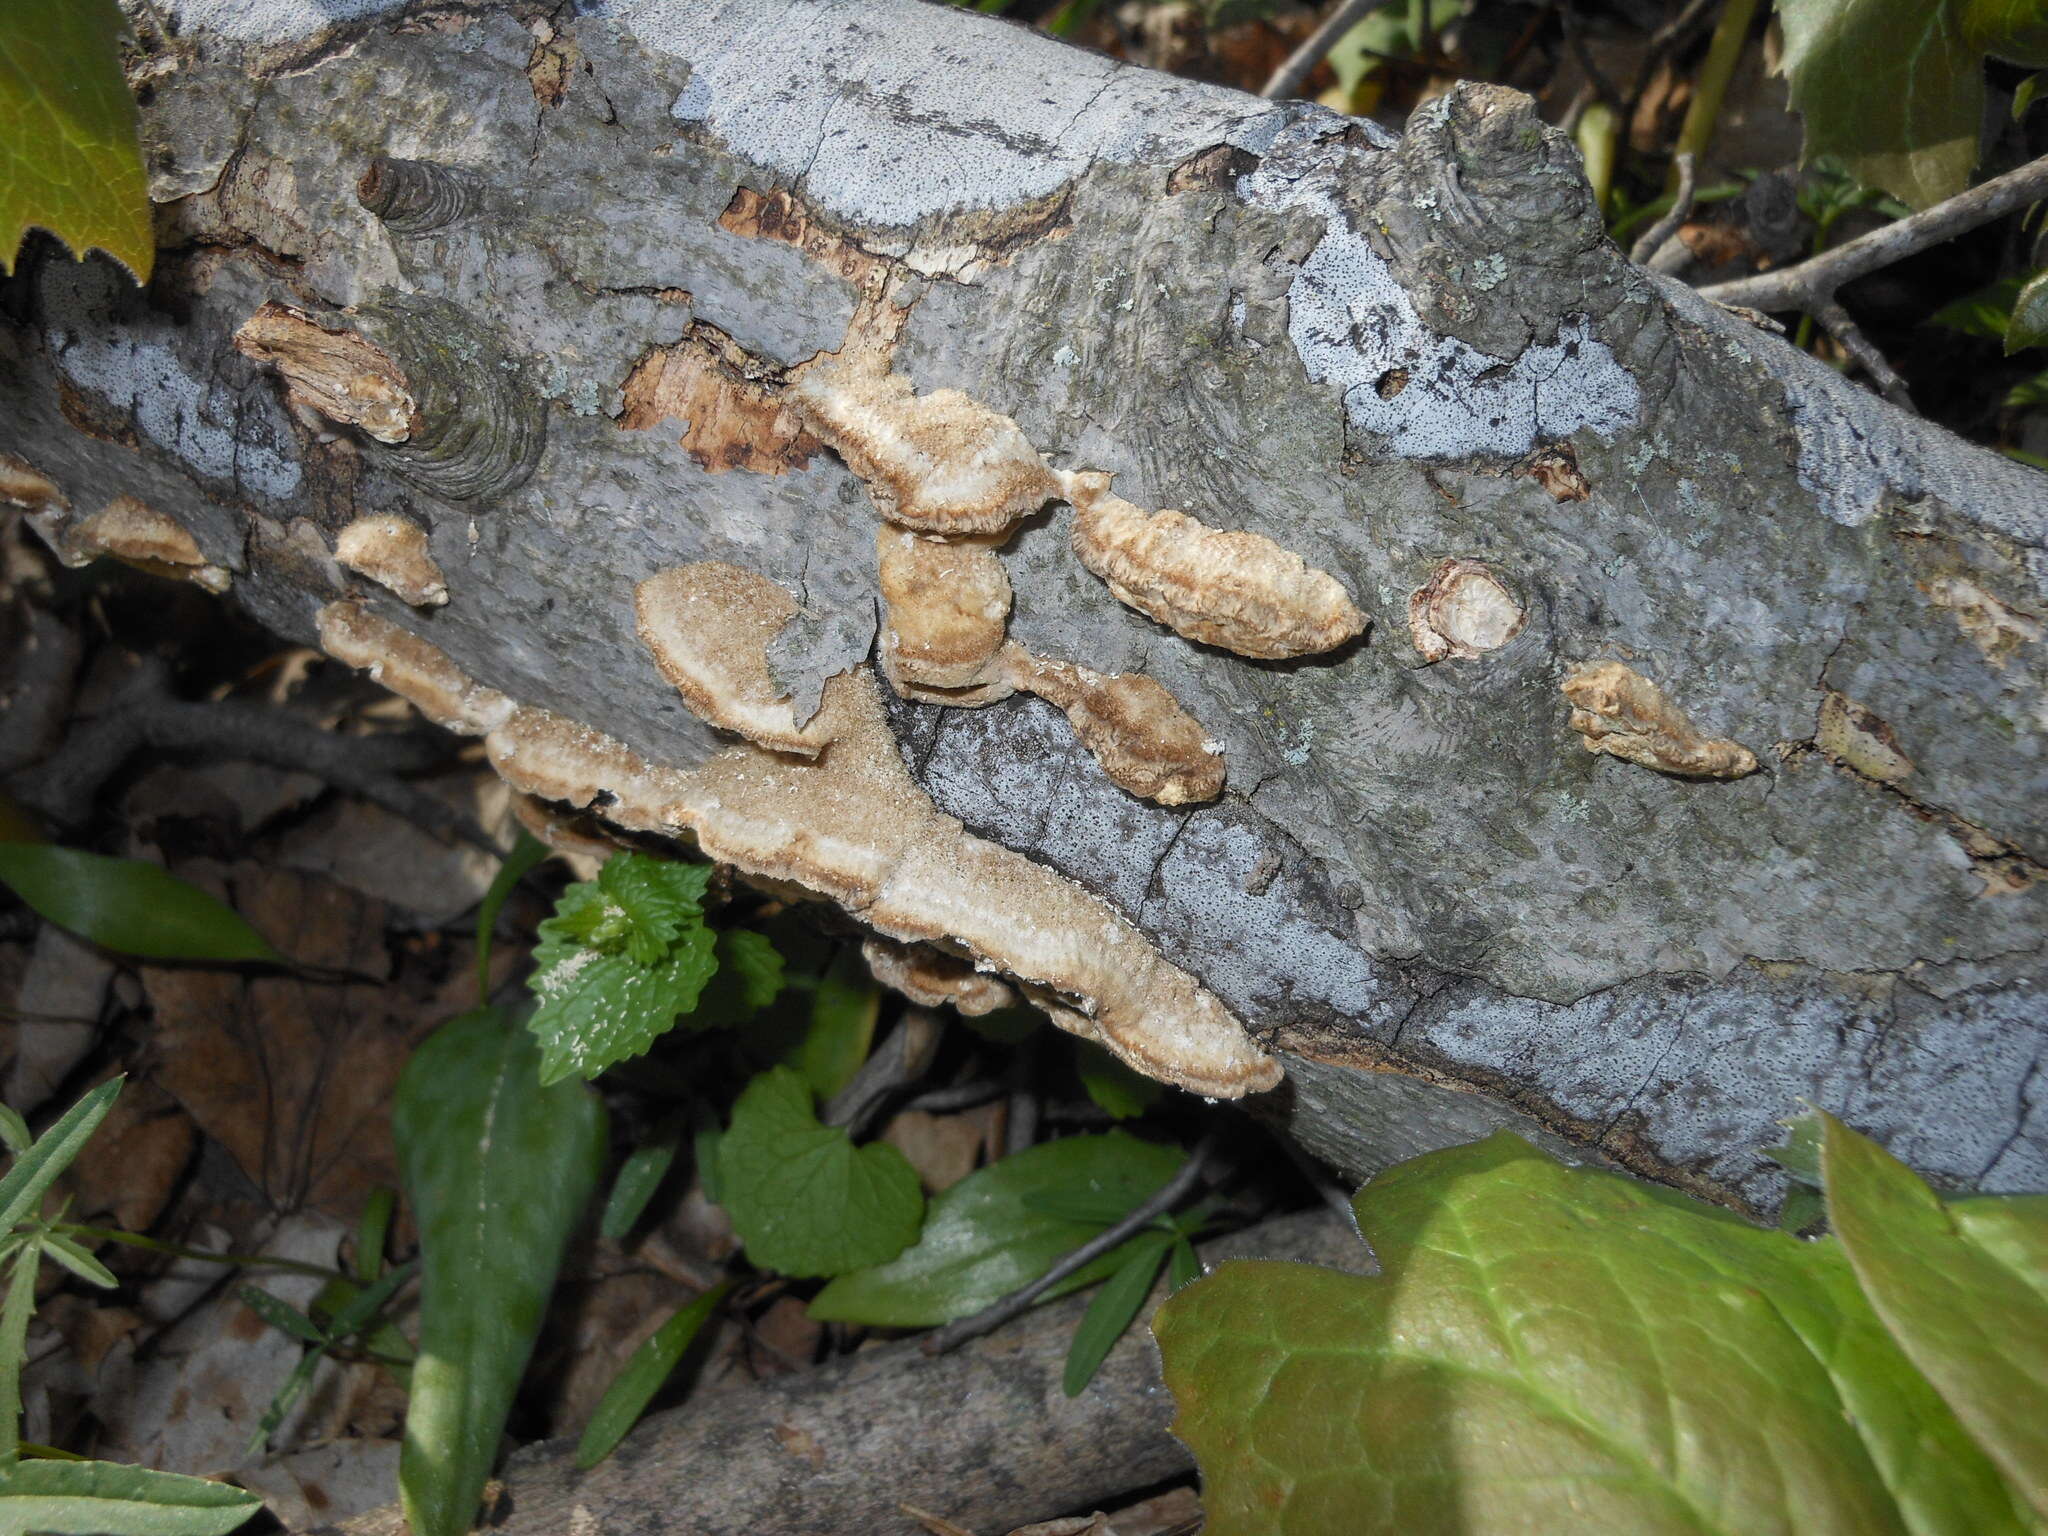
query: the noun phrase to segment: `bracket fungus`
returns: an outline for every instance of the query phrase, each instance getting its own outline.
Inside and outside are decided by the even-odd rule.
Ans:
[[[73,524],[63,538],[61,553],[67,565],[83,565],[100,556],[110,556],[153,574],[188,580],[217,595],[228,592],[232,579],[228,570],[208,562],[191,533],[176,520],[132,496],[123,495],[113,498],[99,513]]]
[[[1129,792],[1169,806],[1214,800],[1224,787],[1227,772],[1221,749],[1163,685],[1141,674],[1104,674],[1070,663],[1030,655],[1013,644],[1005,651],[1011,682],[1063,710],[1081,740],[1113,781]]]
[[[335,555],[340,564],[378,583],[415,608],[447,604],[449,595],[443,572],[431,556],[426,531],[410,520],[392,515],[374,515],[356,519],[344,528],[336,540]]]
[[[862,956],[875,980],[913,1002],[929,1009],[949,1005],[964,1016],[982,1016],[1017,1004],[1016,991],[996,977],[976,969],[971,963],[929,944],[901,942],[873,935],[862,943]]]
[[[1215,530],[1179,510],[1149,513],[1109,492],[1111,476],[1099,470],[1063,474],[1062,494],[1076,509],[1071,543],[1077,556],[1121,601],[1191,639],[1255,658],[1276,659],[1326,652],[1363,632],[1369,622],[1336,580],[1263,535],[1241,530]]]
[[[887,521],[922,532],[953,535],[1002,533],[1061,494],[1059,482],[1014,421],[951,387],[917,395],[910,379],[890,369],[887,351],[850,340],[840,354],[821,358],[801,371],[789,390],[814,434],[834,449],[866,485],[877,509]]]
[[[1585,748],[1677,776],[1732,779],[1756,772],[1759,765],[1752,751],[1729,739],[1705,737],[1654,683],[1619,661],[1581,664],[1562,682],[1562,690],[1572,705],[1570,727],[1581,734]]]
[[[884,606],[879,651],[882,669],[899,694],[929,701],[982,704],[1007,695],[1012,688],[994,664],[1004,644],[1013,594],[1006,572],[987,537],[940,541],[885,523],[877,532],[879,587]]]
[[[384,686],[414,705],[428,718],[446,729],[481,736],[507,721],[516,706],[507,696],[473,682],[443,651],[349,599],[323,605],[315,618],[321,647],[338,661],[365,670]]]
[[[693,711],[710,723],[778,751],[814,756],[826,740],[815,721],[799,728],[788,694],[775,683],[766,660],[766,648],[797,611],[796,601],[779,586],[756,573],[723,562],[702,562],[664,570],[638,584],[635,599],[638,633],[663,674]]]
[[[1522,630],[1526,611],[1506,584],[1484,564],[1462,559],[1446,559],[1437,566],[1426,583],[1411,594],[1407,609],[1413,643],[1426,661],[1432,663],[1451,657],[1470,660],[1506,645]]]
[[[259,308],[236,332],[232,343],[241,354],[276,371],[284,383],[286,403],[303,422],[319,429],[321,421],[354,426],[373,439],[388,445],[406,441],[418,427],[419,410],[402,366],[383,349],[348,327],[323,324],[296,307],[270,301]]]
[[[1897,784],[1913,774],[1915,765],[1902,751],[1891,725],[1856,701],[1834,690],[1825,691],[1817,718],[1815,743],[1826,756],[1864,777],[1883,784]]]

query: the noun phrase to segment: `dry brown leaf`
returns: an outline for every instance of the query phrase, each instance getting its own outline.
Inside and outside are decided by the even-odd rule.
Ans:
[[[883,1129],[881,1138],[901,1151],[914,1168],[927,1194],[936,1194],[965,1178],[976,1167],[985,1133],[985,1118],[974,1113],[938,1115],[907,1109],[894,1116]]]
[[[130,1232],[149,1232],[171,1202],[198,1141],[193,1124],[175,1099],[156,1083],[145,1079],[128,1083],[80,1157],[66,1170],[56,1186],[60,1194],[71,1198],[74,1219],[102,1222]]]

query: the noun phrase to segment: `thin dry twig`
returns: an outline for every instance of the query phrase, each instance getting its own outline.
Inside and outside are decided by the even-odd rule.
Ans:
[[[1847,311],[1837,302],[1831,299],[1814,310],[1815,319],[1867,373],[1887,400],[1906,409],[1913,408],[1905,383],[1883,354],[1861,331]]]
[[[1635,242],[1630,251],[1630,260],[1639,265],[1648,265],[1666,243],[1677,231],[1692,211],[1697,191],[1696,156],[1688,150],[1675,157],[1679,181],[1673,205]]]
[[[1260,95],[1266,99],[1278,99],[1294,95],[1306,78],[1346,33],[1367,15],[1387,4],[1390,0],[1343,0],[1326,20],[1276,69],[1263,86]]]
[[[2048,155],[1935,205],[1861,236],[1827,252],[1785,268],[1699,289],[1702,296],[1718,303],[1770,311],[1803,310],[1820,318],[1819,312],[1843,285],[2048,196]]]
[[[1028,1309],[1049,1288],[1116,1247],[1171,1210],[1204,1181],[1215,1138],[1212,1133],[1197,1145],[1182,1168],[1161,1190],[1114,1225],[1059,1260],[1039,1278],[972,1315],[949,1324],[926,1335],[919,1346],[926,1355],[940,1355],[996,1329]]]

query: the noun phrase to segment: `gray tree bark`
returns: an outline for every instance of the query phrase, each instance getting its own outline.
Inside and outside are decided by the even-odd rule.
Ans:
[[[876,577],[873,499],[783,392],[793,370],[858,338],[880,282],[906,307],[892,365],[925,393],[947,387],[1010,419],[1055,469],[1113,471],[1117,496],[1265,535],[1336,578],[1373,623],[1364,638],[1318,656],[1264,662],[1194,643],[1124,605],[1073,557],[1070,507],[1054,500],[999,550],[1016,598],[1008,635],[1034,654],[1157,679],[1224,751],[1228,789],[1208,806],[1156,806],[1113,784],[1058,710],[1024,694],[972,709],[880,698],[914,780],[944,814],[1094,893],[1286,1066],[1264,1106],[1350,1175],[1503,1125],[1734,1204],[1768,1209],[1779,1186],[1757,1151],[1804,1099],[1839,1112],[1953,1188],[2048,1189],[2042,871],[2048,860],[2047,552],[2042,477],[1884,405],[1767,333],[1628,263],[1604,237],[1573,151],[1513,92],[1465,86],[1421,109],[1399,141],[1364,122],[1145,73],[1003,24],[916,0],[619,0],[581,8],[322,0],[157,0],[177,36],[147,58],[146,147],[165,253],[146,294],[106,262],[42,251],[5,287],[0,436],[40,530],[79,556],[92,514],[125,495],[175,520],[261,621],[305,641],[338,598],[428,641],[480,686],[593,729],[678,774],[733,748],[686,708],[635,635],[634,585],[681,563],[720,559],[772,578],[804,606],[776,663],[799,695],[868,650]],[[265,303],[287,304],[399,361],[417,398],[409,421],[286,409],[277,375],[231,341]],[[1686,777],[1590,747],[1562,685],[1609,661],[1656,685],[1674,712],[1633,751],[1671,768],[1688,727],[1741,776]],[[416,608],[331,559],[343,526],[381,512],[423,523],[451,600]],[[1521,613],[1507,642],[1432,659],[1426,620],[1455,560]],[[621,791],[593,780],[564,792],[603,811]],[[1008,951],[960,941],[1000,971]]]

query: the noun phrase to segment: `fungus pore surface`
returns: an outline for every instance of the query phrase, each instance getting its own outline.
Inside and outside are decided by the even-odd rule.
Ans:
[[[1687,777],[1738,778],[1757,771],[1759,764],[1751,751],[1730,739],[1705,737],[1656,685],[1618,660],[1579,666],[1560,686],[1573,707],[1569,725],[1583,737],[1585,748],[1664,772]]]
[[[1327,652],[1364,631],[1368,621],[1334,577],[1308,566],[1299,556],[1256,532],[1211,529],[1187,514],[1169,509],[1150,514],[1109,492],[1110,476],[1098,470],[1065,474],[1062,493],[1076,509],[1071,543],[1077,556],[1123,602],[1191,639],[1264,660]]]

